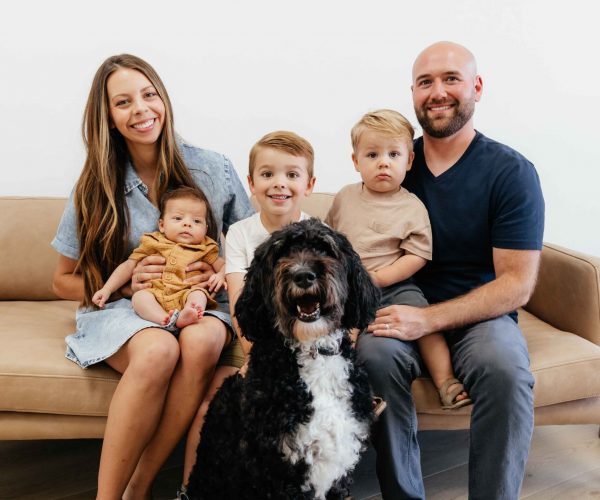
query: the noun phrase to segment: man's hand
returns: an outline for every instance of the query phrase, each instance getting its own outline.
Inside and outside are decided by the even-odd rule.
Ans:
[[[165,259],[158,255],[144,257],[141,261],[140,260],[134,269],[131,282],[131,290],[132,294],[138,291],[151,287],[151,280],[161,278],[165,267]]]
[[[186,278],[185,282],[194,285],[199,285],[204,288],[207,288],[209,284],[209,279],[215,272],[212,266],[202,261],[197,261],[190,264],[186,267],[186,273],[196,271],[200,271],[200,274]]]
[[[427,315],[427,308],[422,308],[404,305],[391,305],[378,310],[375,321],[369,325],[367,331],[376,336],[381,336],[399,339],[405,341],[413,341],[418,339],[431,332]]]

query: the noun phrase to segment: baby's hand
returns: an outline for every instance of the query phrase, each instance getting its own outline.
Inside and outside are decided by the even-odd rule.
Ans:
[[[95,293],[92,298],[92,302],[98,306],[99,308],[103,308],[106,302],[110,296],[110,292],[104,288],[102,288]]]
[[[222,288],[227,289],[227,285],[225,280],[225,276],[223,270],[212,275],[208,280],[207,287],[210,292],[218,292]]]

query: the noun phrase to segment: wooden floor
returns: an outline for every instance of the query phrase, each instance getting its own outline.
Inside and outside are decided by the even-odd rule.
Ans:
[[[36,499],[40,500],[63,499],[73,500],[94,498],[96,476],[100,447],[100,440],[78,440],[74,441],[0,441],[0,499]],[[567,500],[600,499],[600,442],[597,425],[580,426],[553,426],[536,428],[528,463],[521,498],[529,500]],[[468,440],[468,433],[464,431],[446,432],[422,432],[419,436],[422,453],[422,462],[427,498],[433,500],[466,499]],[[374,470],[374,453],[370,449],[356,469],[353,495],[356,500],[381,500]],[[156,481],[154,495],[157,500],[173,498],[181,477],[182,450],[178,449],[169,460]]]

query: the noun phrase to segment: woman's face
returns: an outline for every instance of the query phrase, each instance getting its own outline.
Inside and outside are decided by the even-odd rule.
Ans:
[[[145,75],[139,71],[127,68],[120,68],[111,74],[106,82],[109,101],[109,108],[111,123],[123,136],[129,148],[144,145],[155,145],[160,135],[164,124],[165,114],[165,106],[154,87]]]

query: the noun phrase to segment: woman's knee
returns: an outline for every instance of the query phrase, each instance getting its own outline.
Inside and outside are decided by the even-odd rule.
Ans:
[[[160,334],[156,335],[148,336],[142,341],[138,342],[132,352],[128,370],[134,370],[139,377],[148,382],[162,383],[169,380],[177,364],[180,354],[180,350],[177,340],[169,333],[161,330]]]
[[[187,362],[195,364],[203,364],[210,360],[217,362],[225,343],[227,333],[224,325],[219,320],[202,322],[187,327],[182,332],[179,338],[179,342],[181,353],[181,357]]]

